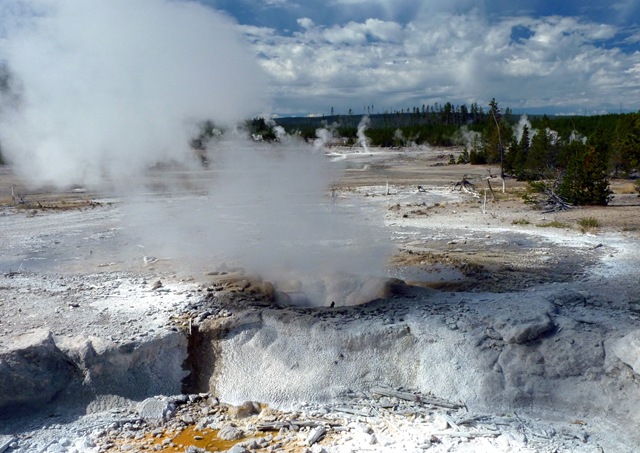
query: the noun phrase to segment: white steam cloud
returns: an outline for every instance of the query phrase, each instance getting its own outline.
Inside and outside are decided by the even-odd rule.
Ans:
[[[328,183],[339,174],[322,151],[291,138],[279,144],[248,142],[226,136],[209,151],[216,178],[207,183],[207,195],[200,197],[153,199],[133,205],[128,217],[133,231],[139,231],[137,242],[154,255],[165,256],[189,269],[215,269],[222,263],[232,268],[237,266],[276,283],[280,289],[302,295],[295,303],[327,305],[332,302],[341,305],[365,302],[375,297],[378,289],[372,277],[383,278],[388,256],[393,252],[381,224],[377,229],[351,205],[343,206],[328,194]],[[148,224],[156,225],[152,230],[147,229]]]
[[[370,119],[368,115],[364,115],[360,121],[357,128],[357,136],[358,142],[364,150],[364,152],[369,152],[368,145],[368,140],[365,133],[370,124]]]
[[[529,140],[537,133],[537,130],[533,130],[530,122],[527,115],[523,114],[520,118],[518,123],[514,131],[514,136],[519,143],[522,139],[524,128],[526,126],[529,132]]]
[[[480,138],[480,133],[469,129],[467,125],[463,125],[456,133],[456,138],[458,142],[463,144],[468,147],[473,147],[475,142],[477,142]]]
[[[317,138],[313,142],[313,146],[318,150],[333,146],[344,146],[347,142],[345,138],[338,137],[338,123],[334,122],[330,124],[326,124],[326,122],[323,122],[323,127],[316,129],[315,134]]]
[[[264,111],[260,97],[266,88],[255,61],[245,50],[233,23],[221,14],[196,2],[177,0],[2,0],[0,11],[0,59],[6,72],[0,76],[0,141],[3,153],[16,170],[35,184],[53,183],[62,186],[78,183],[100,187],[113,184],[132,192],[124,204],[123,232],[132,248],[123,251],[121,256],[150,255],[168,258],[184,271],[211,270],[226,262],[280,283],[290,278],[299,282],[292,291],[301,290],[312,303],[353,303],[361,301],[361,289],[372,288],[359,280],[358,276],[380,276],[389,251],[384,234],[328,197],[328,186],[335,174],[323,152],[285,135],[285,130],[268,121],[281,143],[254,143],[235,135],[234,126],[255,112]],[[208,142],[206,156],[210,168],[192,167],[190,171],[170,172],[149,168],[159,162],[195,163],[196,157],[188,142],[198,134],[203,119],[227,130]],[[146,186],[155,192],[149,197],[136,190]]]
[[[0,138],[5,156],[21,174],[35,183],[53,183],[59,185],[74,183],[96,184],[131,180],[146,167],[163,160],[186,161],[194,157],[187,147],[198,121],[208,119],[227,126],[261,109],[260,97],[265,85],[256,63],[246,51],[232,22],[221,14],[196,2],[163,0],[3,0],[0,9],[0,58],[11,76],[2,100],[5,107],[0,113]],[[8,98],[14,99],[13,108],[6,108]]]
[[[401,129],[399,128],[395,130],[394,135],[394,142],[398,144],[400,146],[406,146],[407,141]]]

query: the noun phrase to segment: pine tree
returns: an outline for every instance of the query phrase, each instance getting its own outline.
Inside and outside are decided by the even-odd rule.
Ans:
[[[526,156],[526,160],[524,164],[524,171],[527,175],[527,179],[535,180],[544,176],[551,164],[551,138],[546,129],[544,129],[539,131],[531,140],[530,146]]]
[[[585,145],[575,141],[568,145],[570,152],[569,161],[561,182],[559,190],[560,194],[570,203],[578,205],[607,205],[610,200],[612,192],[609,187],[609,178],[607,170],[607,151],[592,145]]]
[[[487,163],[500,163],[503,158],[504,149],[503,148],[502,137],[507,137],[508,135],[505,124],[502,120],[502,116],[500,108],[494,97],[489,104],[491,109],[486,118],[486,126],[482,134],[483,152]]]

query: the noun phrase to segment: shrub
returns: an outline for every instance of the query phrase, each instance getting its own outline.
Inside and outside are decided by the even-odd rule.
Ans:
[[[534,193],[546,193],[547,185],[547,183],[543,181],[529,181],[527,182],[528,190],[529,192]]]

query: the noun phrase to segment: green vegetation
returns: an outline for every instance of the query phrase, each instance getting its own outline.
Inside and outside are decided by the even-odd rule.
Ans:
[[[542,181],[568,203],[576,205],[606,205],[611,200],[610,177],[630,177],[640,171],[640,113],[550,117],[546,115],[529,115],[530,126],[517,127],[521,115],[514,115],[509,108],[503,111],[496,100],[492,99],[486,110],[475,103],[470,106],[449,103],[403,109],[399,111],[370,114],[370,125],[366,132],[370,145],[388,147],[427,144],[435,146],[465,146],[455,163],[488,164],[501,164],[504,174],[522,181]],[[357,143],[357,127],[362,115],[349,114],[315,118],[283,118],[276,121],[290,134],[294,133],[309,140],[315,140],[316,129],[323,127],[333,131],[335,136],[343,137],[348,145]],[[371,105],[366,112],[374,111]],[[640,194],[640,185],[635,186]]]
[[[529,220],[522,218],[518,219],[514,219],[512,222],[513,225],[529,225],[531,222]]]
[[[470,106],[447,103],[374,113],[374,105],[364,107],[370,123],[365,131],[369,146],[394,147],[426,144],[434,146],[461,146],[464,150],[456,157],[451,153],[448,164],[500,165],[503,174],[530,183],[530,188],[524,196],[525,201],[536,201],[539,193],[559,198],[570,205],[607,205],[611,199],[610,178],[637,177],[640,170],[640,113],[550,117],[546,115],[530,115],[527,124],[521,123],[521,115],[515,115],[508,107],[504,111],[493,98],[486,109],[473,102]],[[349,146],[358,144],[358,127],[363,115],[357,115],[350,109],[348,115],[333,115],[333,108],[331,116],[278,118],[274,119],[254,118],[245,123],[246,132],[256,140],[275,141],[283,133],[310,141],[318,139],[317,131],[322,128],[339,143]],[[191,147],[201,152],[205,164],[207,143],[219,132],[211,122],[204,122],[199,136],[192,140]],[[636,182],[634,188],[640,195],[640,182]]]
[[[596,218],[592,217],[585,217],[587,218],[582,218],[578,220],[578,224],[581,228],[581,231],[584,233],[588,231],[594,230],[600,227],[600,223]]]
[[[557,228],[570,228],[570,225],[566,223],[555,220],[551,221],[538,224],[535,225],[538,227],[543,227],[548,228],[546,227]]]

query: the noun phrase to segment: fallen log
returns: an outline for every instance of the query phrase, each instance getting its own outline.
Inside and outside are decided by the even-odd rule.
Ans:
[[[562,197],[558,195],[551,189],[546,189],[547,198],[544,202],[542,213],[546,213],[569,210],[574,206],[565,201]]]
[[[318,421],[314,420],[290,420],[288,421],[262,422],[256,425],[256,429],[263,432],[274,431],[278,431],[283,428],[287,428],[288,429],[293,426],[302,427],[316,428],[320,426],[329,426],[333,428],[340,426],[343,424],[335,421],[327,420]]]
[[[285,422],[263,422],[265,423],[260,423],[256,425],[256,429],[259,431],[263,432],[272,431],[278,431],[283,428],[286,427],[290,426],[290,424]]]
[[[454,437],[465,438],[469,439],[479,437],[498,437],[500,434],[500,432],[488,431],[434,431],[427,434],[434,436],[445,436]]]
[[[457,409],[465,407],[463,404],[450,402],[439,398],[426,396],[408,392],[403,392],[385,388],[379,387],[371,389],[372,393],[380,395],[418,403],[422,403],[446,408],[453,409]]]
[[[457,188],[461,191],[472,194],[475,197],[479,197],[479,195],[475,190],[476,186],[474,184],[467,180],[467,175],[463,175],[461,181],[457,181],[453,186],[452,191],[455,191],[456,187]]]
[[[333,409],[336,411],[364,417],[368,417],[371,415],[369,411],[358,409],[346,407],[334,407]]]

